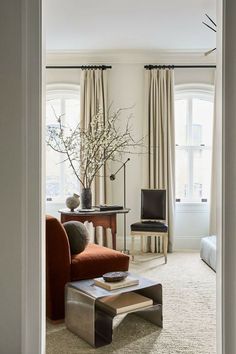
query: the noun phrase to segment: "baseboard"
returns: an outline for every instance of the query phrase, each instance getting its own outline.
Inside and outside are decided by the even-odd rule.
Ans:
[[[179,236],[174,239],[174,251],[181,251],[185,250],[194,251],[198,251],[200,248],[200,243],[202,236]],[[119,250],[123,249],[123,236],[119,235],[118,237],[117,235],[117,249]],[[134,243],[135,251],[139,251],[140,249],[140,238],[136,236]],[[131,240],[130,236],[127,236],[127,249],[129,249],[130,251],[131,245]]]
[[[61,324],[65,322],[65,319],[55,320],[49,319],[51,318],[46,317],[47,322],[52,323],[50,324],[56,325]]]
[[[183,236],[181,237],[176,237],[174,241],[174,249],[175,251],[186,250],[199,250],[200,248],[200,243],[202,236],[191,236],[185,237],[187,236]]]
[[[120,235],[116,237],[117,250],[122,250],[124,247],[124,237]],[[136,237],[134,241],[134,247],[135,251],[139,251],[140,249],[140,241],[138,237]],[[127,236],[126,241],[127,249],[130,250],[131,248],[131,237],[129,236]]]

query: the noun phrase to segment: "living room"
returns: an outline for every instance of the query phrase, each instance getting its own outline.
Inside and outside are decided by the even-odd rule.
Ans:
[[[236,297],[235,278],[235,173],[235,102],[234,91],[236,76],[234,70],[236,47],[234,39],[236,4],[233,0],[191,2],[183,0],[177,4],[159,1],[151,5],[132,2],[116,4],[106,4],[98,9],[94,4],[71,2],[62,5],[38,0],[1,2],[0,21],[2,25],[0,46],[1,50],[1,121],[0,139],[2,216],[1,221],[1,324],[0,351],[4,353],[39,353],[52,352],[160,352],[215,353],[231,354],[235,354],[235,301]],[[65,164],[57,164],[61,170],[59,196],[49,194],[45,187],[49,169],[45,169],[46,156],[50,150],[46,143],[46,100],[63,86],[63,95],[73,88],[73,96],[81,104],[82,65],[90,71],[103,72],[107,79],[108,104],[113,110],[125,108],[124,121],[130,117],[132,135],[136,140],[154,137],[143,125],[154,116],[150,109],[151,95],[146,86],[152,74],[165,72],[171,79],[169,83],[174,92],[171,101],[175,123],[185,116],[188,129],[174,130],[175,170],[181,172],[183,179],[175,174],[174,222],[163,218],[169,215],[169,207],[157,218],[164,228],[153,237],[140,230],[137,236],[130,226],[142,221],[142,191],[167,189],[146,184],[145,179],[152,169],[152,155],[144,141],[136,150],[119,156],[119,161],[112,162],[108,172],[101,176],[111,187],[111,199],[94,203],[92,207],[101,208],[100,203],[110,206],[126,206],[127,214],[116,211],[106,233],[92,229],[92,223],[83,225],[90,242],[78,257],[83,257],[93,248],[110,255],[128,261],[129,272],[148,281],[135,286],[153,283],[157,290],[155,300],[149,294],[147,309],[115,319],[113,328],[109,319],[109,344],[96,349],[79,333],[75,334],[64,322],[54,323],[46,319],[46,299],[45,214],[51,214],[68,242],[68,237],[60,221],[74,213],[82,218],[82,188],[64,189],[66,175],[63,171]],[[193,119],[194,104],[200,110],[199,101],[205,101],[204,108],[214,121],[212,132],[213,142],[210,146],[209,127]],[[217,234],[216,273],[212,269],[216,259],[209,257],[208,248],[200,255],[202,241]],[[197,147],[205,157],[204,173],[199,173],[199,154],[193,149]],[[155,313],[156,324],[143,315],[150,311]],[[72,213],[71,203],[77,203],[78,209]],[[164,253],[168,236],[168,254]],[[67,68],[45,68],[53,65]],[[72,194],[79,193],[80,205],[77,197]],[[149,160],[151,170],[145,166]],[[124,186],[124,176],[126,176],[126,190]],[[88,267],[80,267],[87,273]],[[198,144],[191,147],[190,141]],[[80,12],[84,20],[79,21]],[[83,116],[79,108],[79,119]],[[78,27],[80,22],[85,31]],[[53,37],[48,36],[49,28]],[[68,117],[75,116],[71,111]],[[216,212],[211,208],[216,205]]]
[[[46,160],[46,213],[64,222],[84,221],[89,233],[89,242],[113,249],[114,241],[110,229],[102,233],[99,223],[93,227],[95,208],[105,204],[109,207],[118,206],[128,208],[128,214],[117,213],[115,232],[116,249],[130,255],[129,272],[160,282],[163,287],[163,329],[152,327],[135,316],[114,322],[113,342],[102,350],[114,352],[128,351],[150,353],[154,351],[164,353],[184,352],[187,346],[187,353],[216,353],[216,308],[215,263],[216,255],[215,244],[208,249],[208,241],[216,234],[214,193],[215,156],[214,117],[214,103],[216,58],[215,54],[216,40],[216,10],[214,2],[208,0],[201,3],[177,5],[152,1],[146,3],[120,2],[116,4],[104,1],[97,6],[89,2],[84,3],[56,4],[51,0],[46,7],[46,98],[47,104],[46,113],[47,139]],[[94,119],[95,113],[91,114],[95,100],[106,113],[107,119],[121,109],[117,125],[123,133],[129,123],[129,132],[136,145],[106,161],[106,171],[101,165],[100,176],[91,189],[92,200],[89,212],[85,206],[82,189],[64,150],[58,153],[57,117],[61,117],[65,131],[68,125],[76,129],[77,125]],[[166,265],[162,253],[164,237],[140,237],[140,233],[132,236],[132,226],[139,221],[143,202],[141,190],[149,188],[168,191],[166,197],[168,226],[168,252]],[[79,352],[90,352],[89,344],[85,344],[86,338],[66,320],[59,324],[47,322],[47,352]],[[74,211],[70,211],[70,202],[75,192],[80,197]],[[153,157],[157,148],[149,142],[157,139],[155,145],[163,144],[159,157]],[[161,124],[156,133],[148,124],[148,118],[154,124]],[[171,77],[169,82],[167,77],[161,79],[162,72]],[[126,333],[132,333],[132,341],[128,341]],[[153,112],[155,105],[161,107],[158,113]],[[156,102],[149,103],[157,91]],[[175,322],[182,323],[176,333]],[[207,247],[202,246],[202,239],[207,239]],[[169,113],[160,113],[169,105]],[[82,162],[78,159],[78,165],[81,173]],[[149,18],[149,26],[145,26],[145,18]],[[162,92],[162,85],[170,87]],[[93,71],[95,79],[88,75]],[[166,169],[166,163],[174,168]],[[162,125],[166,131],[161,135]],[[90,29],[86,24],[89,17]],[[179,330],[184,334],[179,337]]]

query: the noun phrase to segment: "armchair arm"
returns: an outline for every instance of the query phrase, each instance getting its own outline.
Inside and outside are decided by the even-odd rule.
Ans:
[[[65,284],[71,280],[71,257],[69,243],[67,235],[62,225],[56,218],[47,215],[46,220],[46,312],[48,317],[52,320],[58,320],[64,318],[64,294]]]

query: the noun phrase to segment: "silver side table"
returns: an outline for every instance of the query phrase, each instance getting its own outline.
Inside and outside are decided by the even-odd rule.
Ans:
[[[149,307],[128,312],[127,314],[135,312],[135,314],[147,320],[160,327],[163,327],[162,304],[162,285],[158,283],[135,274],[130,273],[131,276],[140,280],[138,285],[111,291],[106,290],[94,285],[93,280],[85,280],[69,283],[66,285],[65,310],[66,308],[65,321],[66,325],[69,330],[89,343],[92,347],[99,347],[112,343],[113,325],[113,320],[116,315],[112,315],[112,314],[100,309],[96,304],[99,299],[105,296],[117,295],[123,293],[127,293],[133,291],[145,296],[153,300],[153,305]]]

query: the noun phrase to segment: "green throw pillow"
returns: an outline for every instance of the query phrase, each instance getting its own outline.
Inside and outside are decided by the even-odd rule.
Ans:
[[[72,255],[77,254],[83,252],[87,245],[89,241],[89,234],[87,229],[83,223],[76,221],[68,221],[63,224],[64,227],[66,231],[69,241],[71,253]]]

